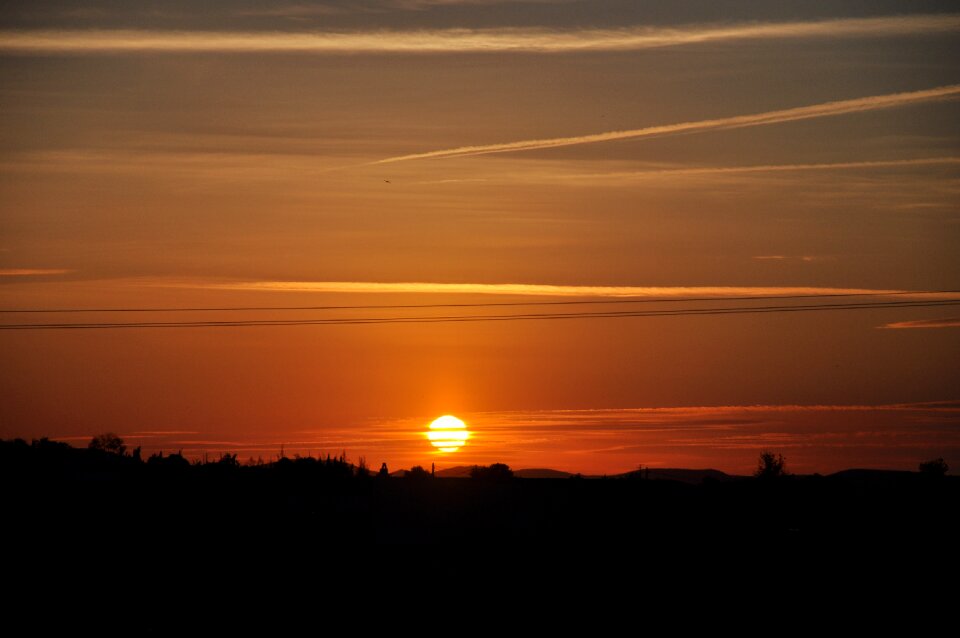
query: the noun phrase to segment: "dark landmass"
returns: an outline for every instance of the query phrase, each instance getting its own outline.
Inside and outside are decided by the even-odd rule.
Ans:
[[[726,482],[743,480],[748,477],[727,474],[721,471],[712,469],[690,469],[668,468],[648,468],[617,476],[621,477],[647,480],[659,480],[674,481],[688,484],[697,485],[707,482]]]
[[[597,475],[583,475],[547,468],[527,468],[512,471],[515,478],[552,479],[581,478],[590,479],[613,478],[638,478],[648,480],[669,480],[691,484],[702,484],[705,480],[726,481],[742,480],[748,477],[732,475],[713,469],[696,469],[662,468],[640,470],[627,473],[601,476]],[[439,478],[470,478],[474,466],[457,466],[435,471],[435,476]],[[390,475],[400,477],[406,476],[407,470],[398,470]]]
[[[191,463],[177,454],[140,459],[137,454],[73,448],[65,444],[42,440],[0,442],[0,477],[3,481],[6,530],[15,540],[30,541],[67,528],[80,535],[163,540],[167,543],[208,536],[304,539],[323,543],[389,545],[461,543],[506,543],[630,545],[641,540],[677,538],[825,539],[852,535],[865,538],[957,538],[960,477],[873,470],[849,470],[826,476],[785,476],[769,480],[730,476],[714,470],[650,470],[606,478],[586,479],[538,469],[511,477],[505,465],[481,469],[504,469],[467,479],[431,478],[429,471],[411,472],[405,477],[383,476],[355,467],[343,458],[301,458],[243,467],[231,455],[209,463]],[[564,476],[560,478],[526,478],[522,476]]]
[[[569,478],[575,475],[571,473],[545,468],[530,468],[528,469],[520,469],[513,472],[514,476],[518,478]],[[473,466],[457,466],[436,471],[435,475],[439,478],[470,478],[473,470]]]
[[[527,469],[521,469],[514,472],[514,476],[521,478],[546,479],[561,479],[570,478],[576,475],[571,473],[547,468],[529,468]]]
[[[729,594],[741,606],[746,592],[779,600],[782,605],[815,605],[814,600],[848,601],[852,592],[894,596],[902,608],[905,592],[923,597],[925,608],[951,609],[950,588],[942,585],[958,568],[960,477],[914,472],[851,470],[828,476],[731,477],[711,470],[646,470],[613,477],[521,478],[500,464],[469,469],[469,478],[432,477],[428,469],[413,467],[401,478],[355,466],[342,458],[285,458],[273,463],[242,465],[231,455],[206,463],[192,463],[177,453],[143,459],[107,438],[100,449],[78,449],[54,441],[0,441],[0,523],[8,610],[44,609],[29,615],[31,627],[49,629],[52,635],[76,635],[79,626],[101,635],[182,635],[187,628],[249,633],[254,626],[269,636],[297,626],[316,632],[319,618],[369,600],[371,614],[399,599],[417,600],[407,610],[432,605],[437,596],[524,605],[545,593],[551,620],[565,623],[570,613],[604,609],[613,601],[628,614]],[[84,610],[61,613],[79,600],[89,601]]]

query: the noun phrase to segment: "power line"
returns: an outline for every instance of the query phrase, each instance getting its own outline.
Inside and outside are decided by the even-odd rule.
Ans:
[[[584,319],[739,314],[757,314],[789,312],[798,312],[953,306],[960,305],[960,300],[938,300],[934,301],[902,301],[835,304],[815,304],[795,306],[739,306],[720,308],[691,308],[666,310],[570,313],[539,313],[496,315],[470,315],[309,319],[283,320],[226,320],[181,322],[51,323],[14,324],[0,325],[0,330],[101,329],[136,328],[212,328],[233,327],[378,324],[411,323],[439,323],[499,321]]]
[[[466,303],[424,304],[295,306],[259,306],[201,307],[105,308],[14,309],[0,309],[0,314],[58,314],[81,313],[139,313],[285,311],[371,310],[380,309],[426,309],[449,308],[549,306],[663,303],[677,303],[723,301],[780,300],[861,297],[884,297],[910,295],[960,294],[960,290],[923,290],[861,293],[837,293],[797,295],[728,296],[724,297],[640,298],[636,297],[612,299],[524,302],[488,302]]]

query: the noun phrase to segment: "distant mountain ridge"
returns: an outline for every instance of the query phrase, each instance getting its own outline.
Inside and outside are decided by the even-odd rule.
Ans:
[[[657,468],[646,468],[618,474],[604,475],[595,475],[579,474],[548,468],[522,468],[514,471],[514,477],[526,479],[568,479],[579,476],[585,479],[612,479],[670,481],[692,485],[700,485],[706,482],[715,482],[726,483],[746,480],[752,477],[741,475],[732,475],[716,469]],[[878,482],[893,483],[905,480],[923,480],[921,473],[898,470],[868,469],[853,468],[822,476],[798,474],[793,476],[800,479],[828,478],[832,480],[853,483],[874,483]],[[436,478],[470,478],[474,465],[462,465],[436,470],[435,474]],[[404,477],[408,470],[401,469],[390,473],[394,477]]]
[[[713,469],[654,468],[647,468],[618,475],[615,478],[624,478],[675,481],[690,484],[700,484],[707,481],[727,482],[741,480],[747,477],[732,475]]]
[[[653,468],[606,476],[610,478],[643,479],[680,482],[690,484],[702,484],[705,480],[724,482],[741,480],[747,477],[727,474],[719,470],[711,469]],[[578,475],[573,473],[549,468],[524,468],[513,471],[516,478],[542,479],[567,479]],[[469,478],[474,465],[463,465],[437,470],[434,475],[439,478]],[[397,470],[391,476],[404,476],[408,470]],[[598,475],[579,475],[585,478],[591,479],[602,478]]]
[[[574,474],[568,472],[545,468],[528,468],[514,471],[514,476],[520,478],[554,478],[559,479],[572,477]],[[436,471],[435,476],[442,478],[469,478],[474,466],[470,465],[468,466],[457,466]]]

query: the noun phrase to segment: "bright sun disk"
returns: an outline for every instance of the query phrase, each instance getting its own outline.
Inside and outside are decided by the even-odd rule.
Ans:
[[[466,443],[469,437],[469,432],[466,428],[466,424],[462,420],[450,415],[444,415],[433,421],[429,426],[427,437],[431,444],[441,452],[455,452]]]

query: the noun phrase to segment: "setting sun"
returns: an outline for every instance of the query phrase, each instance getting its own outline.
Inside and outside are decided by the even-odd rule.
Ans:
[[[469,437],[469,433],[463,421],[451,415],[445,415],[436,419],[430,424],[427,436],[433,446],[441,452],[455,452],[466,443]]]

